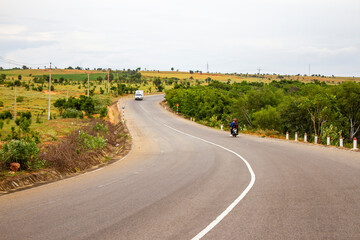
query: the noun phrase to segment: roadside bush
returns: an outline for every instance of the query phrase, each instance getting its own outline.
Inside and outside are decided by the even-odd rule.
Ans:
[[[321,137],[321,142],[322,144],[326,144],[327,142],[327,136],[331,137],[330,138],[331,144],[334,145],[339,146],[340,140],[341,135],[342,137],[342,131],[337,129],[337,127],[330,124],[329,126],[325,126],[324,129],[323,133]]]
[[[79,139],[83,147],[88,150],[98,149],[102,149],[105,148],[107,141],[107,140],[100,136],[99,132],[97,135],[98,136],[93,136],[86,132],[80,132]]]
[[[78,118],[82,119],[84,116],[83,117],[83,113],[82,111],[70,108],[69,108],[67,109],[66,109],[62,115],[63,118]]]
[[[103,118],[107,116],[108,115],[108,111],[107,107],[104,107],[100,109],[100,117]]]
[[[104,124],[97,122],[96,123],[96,124],[94,128],[94,130],[99,131],[103,131],[104,133],[108,133],[109,131],[108,126],[107,126]]]
[[[45,159],[50,166],[61,172],[74,172],[83,170],[103,162],[104,157],[107,151],[113,147],[120,145],[126,141],[126,138],[118,138],[118,133],[124,133],[125,126],[121,124],[117,125],[113,125],[104,121],[92,119],[84,121],[84,126],[80,129],[74,131],[70,134],[58,144],[54,145],[49,145],[46,150],[42,152],[39,158],[41,159]]]
[[[3,101],[0,101],[0,107],[4,107],[4,105]]]
[[[22,139],[20,140],[13,140],[8,143],[5,143],[0,151],[1,163],[2,166],[9,166],[10,163],[15,162],[20,163],[22,169],[26,169],[37,168],[41,167],[46,163],[43,161],[39,161],[37,157],[40,151],[35,142],[35,141],[26,142],[26,141]]]

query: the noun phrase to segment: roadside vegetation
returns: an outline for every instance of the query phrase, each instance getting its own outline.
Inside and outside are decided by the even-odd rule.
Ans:
[[[174,70],[166,72],[133,70],[83,69],[79,67],[51,70],[51,101],[50,120],[48,120],[48,106],[50,69],[29,69],[25,66],[21,69],[0,70],[0,180],[14,175],[46,169],[55,169],[60,172],[75,172],[83,170],[108,159],[108,153],[123,145],[128,136],[124,127],[109,122],[109,106],[122,96],[134,93],[138,88],[148,94],[166,91],[166,99],[171,108],[175,110],[178,103],[180,113],[201,123],[214,127],[227,126],[234,117],[238,118],[243,132],[260,132],[265,135],[281,135],[287,132],[308,133],[310,140],[316,133],[322,142],[327,135],[331,136],[332,141],[338,141],[340,135],[349,143],[352,138],[359,136],[359,85],[349,81],[360,79],[331,77],[316,75],[311,76],[266,74],[225,74],[203,73],[199,71],[179,72]],[[17,172],[9,171],[10,164],[15,162],[21,164]]]
[[[194,86],[178,85],[166,92],[166,100],[171,108],[175,111],[179,103],[179,112],[185,116],[212,127],[220,128],[221,123],[227,128],[233,118],[237,118],[239,122],[239,129],[244,132],[257,132],[263,135],[282,135],[288,132],[293,135],[297,132],[301,136],[307,132],[309,141],[314,139],[315,135],[319,136],[319,142],[326,143],[327,136],[331,137],[332,144],[338,145],[340,136],[344,138],[344,144],[350,146],[353,137],[359,137],[360,123],[360,84],[350,81],[337,85],[329,85],[324,82],[315,81],[307,84],[297,81],[283,80],[279,81],[273,81],[267,84],[259,82],[244,82],[229,84],[213,81],[207,86]]]
[[[105,71],[101,70],[89,71],[69,69],[63,70],[56,69],[51,71],[51,108],[50,120],[48,120],[48,111],[49,83],[50,75],[48,70],[15,69],[0,71],[0,180],[44,169],[53,169],[58,172],[70,173],[84,170],[98,164],[108,161],[113,154],[123,149],[130,139],[123,124],[110,123],[109,111],[112,104],[120,97],[127,94],[132,94],[135,90],[148,85],[153,87],[154,92],[157,88],[153,82],[147,82],[137,70],[115,71]],[[19,167],[14,168],[13,163],[17,163]]]

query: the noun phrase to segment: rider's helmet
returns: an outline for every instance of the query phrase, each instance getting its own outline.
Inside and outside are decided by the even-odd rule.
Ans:
[[[236,117],[234,120],[235,121],[237,121]]]

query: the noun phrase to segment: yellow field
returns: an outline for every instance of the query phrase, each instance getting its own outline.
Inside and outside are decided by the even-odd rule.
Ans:
[[[278,75],[266,75],[254,76],[254,74],[250,74],[247,76],[244,74],[240,76],[236,75],[224,74],[198,73],[191,74],[188,72],[164,71],[141,71],[141,74],[146,77],[159,77],[163,79],[166,78],[177,78],[181,80],[189,80],[191,76],[195,80],[206,81],[204,80],[210,77],[212,80],[216,80],[224,82],[231,81],[231,83],[236,82],[246,81],[251,82],[270,82],[274,80],[279,81],[283,79],[288,80],[298,80],[307,83],[314,81],[312,80],[317,80],[322,82],[326,82],[328,84],[336,84],[340,83],[344,81],[351,80],[360,81],[359,77],[355,78],[349,77],[328,77],[306,76],[295,76],[293,75],[283,76],[283,78],[279,78]]]
[[[20,69],[16,69],[12,70],[4,70],[0,71],[1,74],[12,75],[19,75],[28,76],[31,74],[32,76],[37,75],[45,75],[49,74],[49,69],[24,69],[26,70]],[[51,73],[54,74],[78,74],[97,73],[103,73],[103,71],[93,70],[85,70],[65,69],[51,69]]]

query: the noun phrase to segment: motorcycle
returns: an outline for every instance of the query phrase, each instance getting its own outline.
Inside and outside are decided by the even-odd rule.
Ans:
[[[233,128],[231,132],[232,132],[232,136],[235,137],[238,135],[238,131],[237,128]]]

